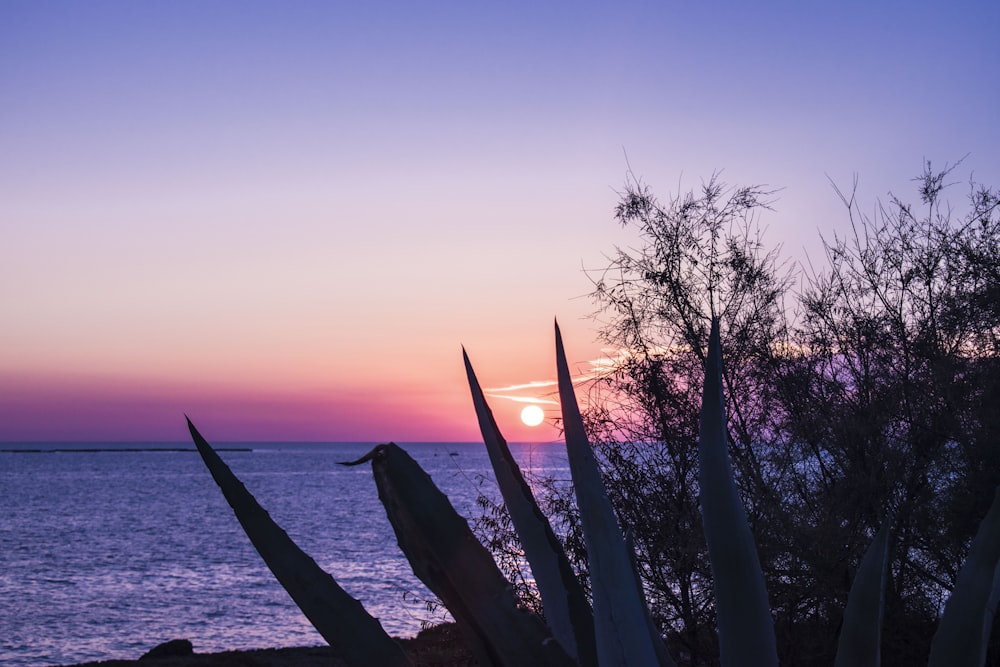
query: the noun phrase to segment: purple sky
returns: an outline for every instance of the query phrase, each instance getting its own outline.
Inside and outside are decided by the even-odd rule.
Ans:
[[[909,198],[924,159],[941,166],[970,154],[954,176],[1000,185],[1000,2],[691,3],[667,2],[568,3],[48,2],[5,0],[0,12],[0,440],[185,439],[183,411],[215,439],[470,440],[478,437],[460,358],[464,343],[485,387],[495,389],[553,379],[552,318],[558,316],[577,371],[600,356],[583,267],[600,268],[612,247],[633,242],[610,215],[629,166],[661,195],[695,187],[719,169],[730,184],[766,184],[783,190],[763,225],[792,261],[819,256],[818,234],[844,230],[848,221],[829,180],[849,188],[855,173],[870,208],[890,190]],[[508,439],[555,439],[551,424],[529,431],[516,420],[523,403],[496,397],[493,406]],[[492,393],[545,400],[547,388]]]

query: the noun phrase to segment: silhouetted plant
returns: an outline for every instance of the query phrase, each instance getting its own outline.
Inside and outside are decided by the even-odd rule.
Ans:
[[[888,655],[896,655],[920,645],[926,651],[927,633],[921,629],[936,619],[941,602],[956,583],[957,567],[1000,479],[995,409],[985,407],[995,401],[1000,380],[996,341],[1000,319],[980,307],[999,286],[995,267],[988,266],[1000,242],[996,194],[973,184],[969,208],[960,218],[942,198],[952,167],[935,172],[928,163],[917,180],[921,209],[893,196],[871,216],[864,214],[853,191],[841,194],[852,224],[849,235],[826,241],[828,266],[810,276],[800,298],[802,316],[794,335],[805,351],[788,375],[795,382],[786,388],[785,442],[797,449],[789,455],[810,463],[811,473],[790,491],[804,526],[830,526],[811,550],[798,550],[800,567],[815,572],[844,570],[862,549],[856,536],[873,532],[889,509],[897,523],[890,558],[886,614]],[[829,605],[829,583],[816,592]]]
[[[621,353],[591,389],[586,423],[620,520],[632,533],[647,598],[657,623],[696,664],[710,664],[717,651],[711,631],[717,621],[698,509],[696,423],[705,334],[712,313],[721,314],[730,436],[736,477],[757,542],[776,620],[782,661],[797,665],[830,664],[853,572],[886,516],[892,513],[898,525],[890,544],[885,616],[887,664],[920,662],[974,532],[1000,479],[1000,412],[994,408],[1000,390],[1000,226],[997,192],[980,184],[969,185],[968,206],[959,213],[943,200],[953,166],[935,172],[928,163],[916,181],[920,204],[913,206],[894,196],[865,216],[853,192],[842,195],[852,224],[848,237],[827,239],[827,264],[806,273],[785,269],[777,249],[766,248],[756,218],[768,209],[771,192],[762,188],[728,188],[714,178],[697,193],[679,196],[661,205],[646,186],[631,178],[614,213],[618,220],[639,230],[641,247],[615,250],[595,280],[595,296],[604,341]],[[571,490],[542,481],[541,497],[563,536],[577,529]],[[578,543],[565,549],[585,581],[587,574],[585,554]]]
[[[703,651],[703,627],[714,625],[722,665],[778,665],[779,654],[801,666],[835,659],[814,636],[838,639],[836,663],[878,667],[884,642],[895,661],[908,650],[926,655],[921,634],[937,621],[930,647],[929,667],[978,667],[985,662],[1000,593],[1000,492],[995,455],[987,459],[995,492],[983,519],[958,528],[927,523],[949,518],[970,499],[981,500],[982,485],[968,496],[974,457],[997,443],[997,432],[982,405],[996,399],[998,323],[975,307],[996,291],[997,220],[1000,201],[989,190],[973,188],[973,216],[955,227],[938,202],[948,170],[935,174],[928,166],[920,182],[928,217],[917,218],[899,201],[874,224],[861,217],[852,241],[828,243],[831,271],[814,275],[802,296],[803,324],[788,328],[778,305],[786,284],[775,275],[775,260],[745,231],[731,237],[733,221],[747,223],[761,203],[754,189],[726,192],[712,180],[699,199],[687,198],[662,211],[645,190],[628,193],[619,215],[639,217],[657,247],[651,255],[618,255],[620,284],[598,284],[598,296],[610,294],[628,348],[596,397],[608,399],[589,414],[589,431],[604,435],[602,460],[594,455],[556,326],[556,366],[575,512],[557,488],[542,500],[565,511],[566,530],[554,530],[499,431],[467,357],[465,361],[474,406],[507,511],[493,512],[480,526],[492,531],[505,556],[519,544],[532,567],[547,622],[522,604],[492,557],[418,464],[395,444],[379,445],[354,465],[370,461],[380,500],[413,571],[447,606],[481,665],[673,666],[662,632],[687,664],[714,664]],[[197,448],[257,550],[308,618],[351,664],[409,664],[407,657],[374,619],[280,529],[189,422]],[[668,568],[686,564],[670,546],[698,534],[687,510],[697,500],[710,571],[676,573]],[[699,594],[707,620],[654,614],[648,603],[682,604],[656,587],[664,583]],[[699,385],[697,437],[692,451],[666,427],[684,431]],[[501,562],[527,579],[519,555]],[[580,534],[585,554],[563,548]],[[722,329],[735,341],[723,358]],[[590,589],[581,586],[573,564],[586,574]],[[624,405],[632,409],[621,426],[615,420]],[[674,485],[659,486],[662,469]],[[666,346],[652,336],[674,334]],[[805,628],[813,640],[795,642]],[[659,272],[649,262],[668,261]]]

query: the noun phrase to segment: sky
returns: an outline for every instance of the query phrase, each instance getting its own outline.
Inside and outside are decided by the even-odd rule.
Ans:
[[[891,191],[915,200],[914,178],[928,159],[937,167],[962,159],[954,178],[1000,186],[1000,2],[908,2],[438,2],[72,1],[4,0],[0,5],[0,441],[184,441],[186,413],[211,441],[475,441],[480,438],[460,355],[464,345],[508,441],[556,442],[553,319],[560,323],[573,371],[584,375],[607,351],[597,336],[590,280],[616,246],[631,247],[637,238],[613,220],[613,209],[630,170],[662,198],[702,185],[716,171],[727,184],[780,187],[773,209],[761,219],[766,238],[795,263],[823,257],[819,237],[845,231],[849,220],[831,184],[849,188],[857,177],[859,199],[870,209]],[[529,429],[517,417],[529,400],[544,408],[549,421]]]

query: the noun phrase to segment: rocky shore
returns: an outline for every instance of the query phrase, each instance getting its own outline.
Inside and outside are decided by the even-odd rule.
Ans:
[[[153,648],[149,652],[135,659],[125,660],[120,659],[82,663],[69,667],[347,667],[332,648],[326,646],[244,650],[201,654],[186,640],[174,640]],[[454,624],[443,624],[423,630],[417,637],[399,640],[415,667],[475,667],[476,663]]]

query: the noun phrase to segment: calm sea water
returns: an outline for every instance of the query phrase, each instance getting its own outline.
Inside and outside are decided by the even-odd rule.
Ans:
[[[0,664],[9,666],[50,665],[119,658],[134,659],[158,643],[175,638],[190,638],[197,652],[325,643],[275,580],[253,549],[196,451],[149,451],[154,447],[192,448],[188,445],[44,444],[61,452],[0,452]],[[369,465],[345,468],[336,463],[356,459],[373,447],[371,443],[340,444],[218,443],[218,448],[247,447],[253,451],[219,451],[222,457],[288,534],[395,636],[414,636],[423,623],[446,618],[425,608],[432,596],[415,577],[398,547],[377,494]],[[477,495],[498,496],[483,444],[403,444],[468,520],[478,516]],[[569,477],[564,446],[511,444],[512,451],[523,469]],[[112,448],[118,451],[80,451],[85,448]],[[1,449],[39,446],[0,444]],[[122,451],[137,446],[146,451]]]

